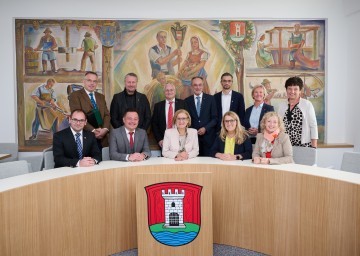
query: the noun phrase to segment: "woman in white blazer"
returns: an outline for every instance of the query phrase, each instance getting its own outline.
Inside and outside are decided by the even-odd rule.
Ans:
[[[175,161],[181,161],[196,157],[199,153],[199,148],[197,130],[189,127],[191,124],[191,118],[189,113],[185,109],[181,109],[175,112],[173,119],[174,128],[168,129],[165,131],[163,143],[162,153],[163,157],[175,159]]]

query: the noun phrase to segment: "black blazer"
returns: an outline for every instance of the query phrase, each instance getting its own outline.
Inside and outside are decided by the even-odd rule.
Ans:
[[[205,126],[206,132],[204,135],[198,137],[199,139],[199,143],[203,143],[206,146],[210,148],[213,143],[214,139],[216,135],[217,116],[217,110],[215,101],[214,96],[203,93],[201,106],[200,117],[197,115],[195,103],[193,94],[185,99],[186,104],[189,110],[190,115],[192,120],[191,121],[191,128],[195,128],[197,130]]]
[[[159,102],[154,105],[154,110],[151,123],[154,136],[157,142],[163,140],[165,131],[167,127],[166,126],[166,119],[165,106],[166,100],[164,100]],[[180,109],[183,109],[188,110],[185,101],[180,99],[175,98],[175,112]]]
[[[110,109],[111,123],[114,129],[123,126],[123,115],[128,108],[125,98],[125,93],[124,91],[114,95],[111,104]],[[136,108],[138,112],[139,116],[139,121],[138,128],[141,128],[145,130],[149,128],[151,120],[151,114],[150,105],[148,100],[144,94],[136,92]]]
[[[242,126],[244,122],[245,108],[244,98],[242,94],[233,90],[232,91],[230,107],[230,111],[234,112],[239,116]],[[221,127],[222,117],[222,105],[221,98],[222,92],[218,92],[214,96],[216,102],[217,110],[218,114],[217,131],[220,131]]]
[[[259,122],[258,131],[261,132],[260,129],[260,124],[262,117],[263,119],[264,114],[268,112],[275,111],[273,106],[268,104],[264,103],[260,114]],[[250,118],[252,110],[254,105],[253,105],[246,109],[245,114],[245,119],[243,125],[247,131],[251,126],[250,125]]]
[[[249,138],[248,138],[241,144],[235,144],[234,155],[236,155],[240,154],[243,158],[243,160],[252,158],[252,144]],[[225,147],[225,142],[222,141],[218,135],[214,143],[211,148],[211,156],[214,157],[216,153],[224,153]]]
[[[53,137],[53,151],[55,166],[55,168],[67,166],[70,167],[76,167],[77,162],[79,161],[76,142],[70,127],[55,133]],[[102,159],[101,153],[98,147],[97,141],[95,136],[92,132],[83,130],[83,157],[91,157],[95,159],[99,163]]]

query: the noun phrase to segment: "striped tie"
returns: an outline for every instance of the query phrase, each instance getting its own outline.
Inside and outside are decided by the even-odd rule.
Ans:
[[[92,91],[90,94],[89,92],[91,102],[95,110],[96,108],[97,110],[97,105],[94,98]]]
[[[82,146],[80,138],[81,134],[80,133],[76,133],[75,137],[76,136],[77,151],[78,153],[79,159],[82,159],[83,158],[82,151]]]

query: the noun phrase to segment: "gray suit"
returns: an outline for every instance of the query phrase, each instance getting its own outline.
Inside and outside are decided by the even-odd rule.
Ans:
[[[151,156],[151,152],[149,146],[148,138],[145,130],[140,128],[136,128],[134,136],[134,149],[131,150],[129,140],[126,133],[125,127],[122,126],[118,128],[111,131],[110,136],[109,142],[110,146],[109,150],[110,152],[110,160],[126,161],[127,155],[134,153],[143,153],[146,155],[146,159]]]

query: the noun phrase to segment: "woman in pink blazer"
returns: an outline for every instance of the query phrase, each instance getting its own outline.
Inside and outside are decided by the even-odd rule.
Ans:
[[[168,129],[165,131],[163,143],[162,153],[163,157],[175,159],[175,161],[181,161],[198,156],[199,152],[199,148],[197,130],[192,128],[188,128],[191,124],[191,118],[189,113],[185,109],[181,109],[175,112],[173,119],[174,128]]]

